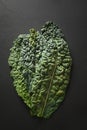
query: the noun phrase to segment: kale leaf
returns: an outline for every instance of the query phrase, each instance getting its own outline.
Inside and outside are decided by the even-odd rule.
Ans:
[[[71,68],[72,64],[72,60],[69,49],[68,44],[65,39],[64,35],[57,25],[50,21],[47,21],[43,27],[42,26],[41,32],[37,31],[34,29],[30,29],[29,34],[20,34],[17,38],[17,39],[13,41],[13,46],[10,50],[10,55],[8,61],[9,65],[11,68],[11,75],[13,79],[13,83],[16,90],[18,94],[23,100],[25,103],[30,109],[31,114],[34,116],[49,118],[54,111],[58,108],[64,99],[66,93],[67,87],[69,83],[70,77]]]

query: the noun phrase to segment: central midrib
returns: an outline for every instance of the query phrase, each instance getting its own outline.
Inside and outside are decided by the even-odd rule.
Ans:
[[[42,117],[44,112],[48,99],[49,95],[49,94],[52,84],[55,71],[56,67],[56,63],[55,62],[54,68],[52,74],[51,79],[48,90],[46,98],[44,104],[42,111]]]

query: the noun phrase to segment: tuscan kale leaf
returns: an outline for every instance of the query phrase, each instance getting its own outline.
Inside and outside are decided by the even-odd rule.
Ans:
[[[11,68],[11,75],[13,79],[13,83],[16,90],[18,94],[23,100],[26,105],[30,108],[30,113],[34,116],[49,118],[52,113],[56,110],[57,110],[60,105],[64,99],[66,92],[70,79],[70,74],[71,70],[72,60],[69,49],[68,44],[65,39],[64,35],[57,25],[52,22],[49,21],[45,23],[40,32],[35,30],[36,29],[31,29],[29,30],[29,34],[20,34],[17,38],[13,43],[14,44],[12,48],[10,50],[10,55],[8,61],[9,65]]]

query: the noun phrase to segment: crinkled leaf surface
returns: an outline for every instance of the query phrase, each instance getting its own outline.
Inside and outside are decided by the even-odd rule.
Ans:
[[[11,65],[11,75],[13,78],[13,83],[16,90],[18,94],[23,100],[30,109],[32,115],[35,115],[39,117],[49,118],[52,113],[59,107],[61,103],[64,99],[66,91],[70,78],[70,74],[72,62],[72,59],[70,54],[68,45],[61,30],[62,29],[59,29],[57,25],[56,25],[52,22],[46,22],[44,26],[42,27],[41,32],[30,29],[29,34],[20,34],[17,39],[13,42],[14,44],[12,48],[10,50],[10,55],[8,61],[10,67]]]

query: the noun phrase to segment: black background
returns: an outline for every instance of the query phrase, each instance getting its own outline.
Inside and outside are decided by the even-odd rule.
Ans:
[[[0,0],[0,75],[1,73],[0,80],[0,129],[4,130],[6,128],[10,130],[12,129],[21,130],[76,130],[87,130],[87,11],[87,7],[86,0]],[[47,20],[51,20],[58,24],[61,29],[62,29],[69,44],[69,46],[73,60],[73,65],[70,85],[65,99],[63,103],[59,109],[55,112],[49,120],[40,119],[31,117],[29,111],[29,110],[26,106],[17,95],[13,87],[12,80],[9,75],[10,71],[8,64],[9,49],[11,48],[13,44],[12,41],[21,33],[28,33],[29,28],[35,27],[36,29],[40,29],[40,28]]]

